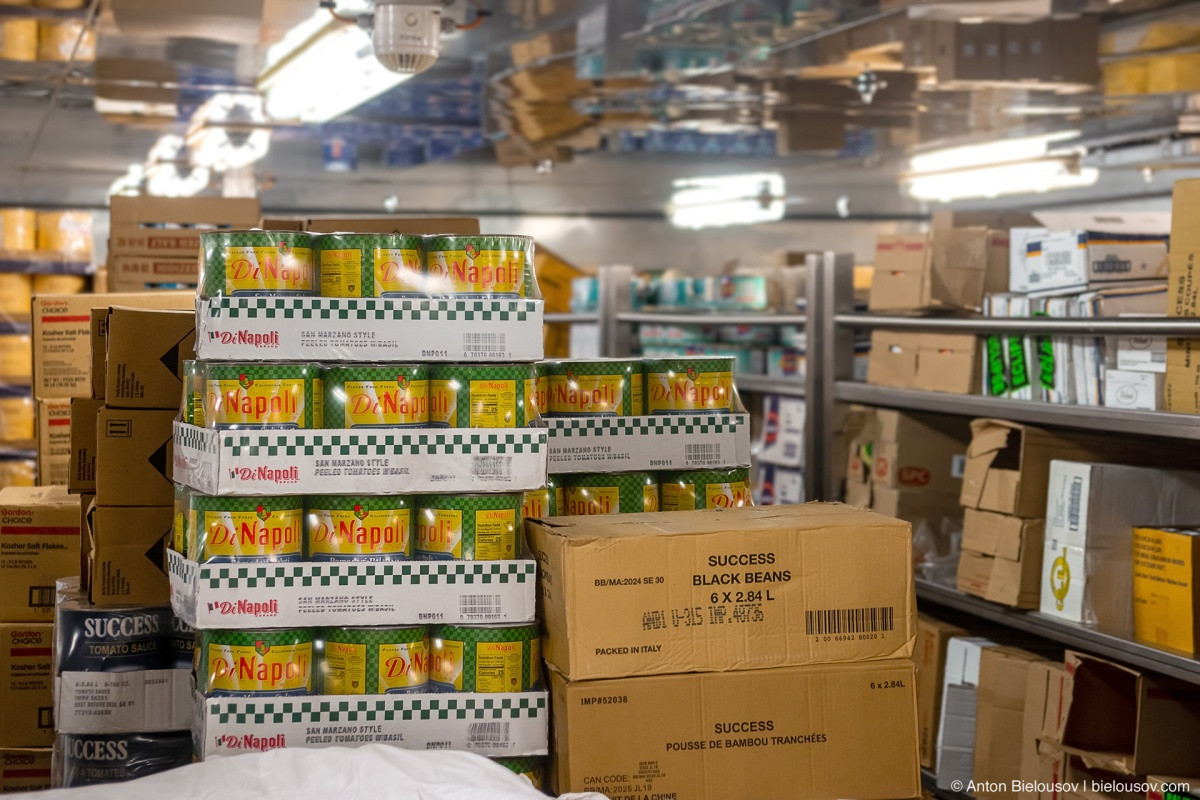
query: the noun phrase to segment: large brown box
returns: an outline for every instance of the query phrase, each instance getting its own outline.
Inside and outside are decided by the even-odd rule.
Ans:
[[[118,306],[144,308],[195,309],[195,292],[143,293],[125,294],[36,295],[33,299],[34,395],[39,399],[85,397],[91,395],[92,348],[92,310]]]
[[[54,743],[53,704],[53,669],[52,665],[53,625],[49,623],[0,623],[0,710],[0,748],[33,747],[49,747]]]
[[[919,333],[883,330],[874,330],[871,336],[871,348],[868,358],[868,382],[877,385],[959,394],[977,394],[980,390],[980,372],[981,368],[979,338],[971,334]]]
[[[0,794],[20,792],[31,792],[45,790],[51,788],[52,762],[52,748],[0,748]]]
[[[150,256],[195,256],[199,253],[201,227],[205,225],[248,229],[256,225],[260,217],[260,207],[258,199],[198,197],[190,198],[133,197],[114,195],[110,200],[110,229],[109,256],[145,255]]]
[[[55,595],[54,586],[58,578],[76,574],[79,568],[80,526],[79,498],[68,494],[63,486],[11,487],[0,490],[0,621],[33,622],[49,622],[53,620]]]
[[[96,462],[96,503],[107,506],[168,506],[174,503],[174,488],[172,480],[172,428],[177,412],[167,410],[115,409],[104,407],[98,415]]]
[[[985,785],[973,794],[981,800],[1015,800],[1019,793],[1013,789],[1013,782],[1020,780],[1022,760],[1025,754],[1025,744],[1023,740],[1028,674],[1033,664],[1044,661],[1040,656],[1014,647],[999,646],[984,649],[981,653],[974,749],[974,780]],[[1000,791],[992,790],[995,785],[1006,787]]]
[[[165,571],[165,548],[172,533],[174,514],[173,506],[128,507],[92,506],[87,517],[90,549],[88,592],[90,601],[97,606],[158,605],[169,603],[170,598],[169,582]]]
[[[793,665],[911,657],[916,625],[911,564],[910,524],[836,503],[727,510],[553,518],[527,521],[528,540],[539,567],[546,661],[573,680],[687,672],[758,669]]]
[[[1043,750],[1053,749],[1057,754],[1057,748],[1049,744],[1043,747],[1040,740],[1045,736],[1053,736],[1059,728],[1059,716],[1062,711],[1062,699],[1067,677],[1064,665],[1060,662],[1040,661],[1030,664],[1027,673],[1021,740],[1020,778],[1024,784],[1035,784],[1040,781],[1046,782],[1045,766],[1054,766],[1051,760],[1043,757]],[[1017,796],[1025,800],[1038,800],[1041,793],[1036,786],[1023,786]],[[1052,774],[1048,782],[1053,783],[1056,777],[1061,783],[1061,774],[1056,776]]]
[[[880,236],[877,240],[874,277],[869,300],[870,310],[915,310],[935,308],[979,309],[987,293],[1008,291],[1009,241],[1007,232],[980,227],[963,228],[940,228],[929,234]]]
[[[936,749],[947,648],[950,639],[969,634],[966,630],[923,613],[918,615],[917,639],[914,651],[916,670],[920,757],[922,766],[936,771]]]
[[[67,485],[68,491],[74,494],[87,494],[95,491],[96,483],[96,459],[98,415],[103,406],[103,401],[83,398],[71,398],[70,431],[71,447]]]
[[[112,256],[108,262],[108,282],[113,291],[122,292],[135,292],[151,290],[162,286],[197,285],[199,273],[199,261],[195,255],[181,257],[131,256]]]
[[[970,430],[966,422],[881,408],[876,414],[876,430],[873,447],[872,480],[878,486],[894,489],[909,488],[956,494],[961,490],[961,477]]]
[[[1173,192],[1168,304],[1167,315],[1173,317],[1200,317],[1200,209],[1200,178],[1176,181]],[[1165,389],[1166,410],[1181,413],[1200,414],[1200,338],[1194,339],[1171,339],[1168,343],[1167,366]]]
[[[685,674],[571,682],[552,670],[550,677],[555,788],[559,792],[595,791],[614,798],[674,797],[695,800],[830,798],[908,798],[920,795],[914,667],[908,659],[876,662],[717,673]]]
[[[1039,606],[1044,538],[1044,519],[1029,520],[967,507],[964,511],[962,547],[957,585],[960,590],[994,602],[1019,608],[1035,609]]]
[[[70,458],[71,434],[71,414],[69,401],[62,399],[36,400],[37,417],[36,422],[38,466],[38,484],[43,485],[62,485],[67,483]]]
[[[183,392],[182,372],[184,360],[195,359],[195,316],[194,312],[131,309],[117,307],[109,309],[107,329],[105,404],[111,408],[179,409]]]

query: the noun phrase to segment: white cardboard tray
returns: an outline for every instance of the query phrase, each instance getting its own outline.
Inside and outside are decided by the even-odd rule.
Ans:
[[[554,418],[546,420],[549,426],[549,470],[550,474],[593,472],[605,473],[653,470],[698,470],[750,466],[750,421],[747,413],[721,414],[699,413],[667,416]]]

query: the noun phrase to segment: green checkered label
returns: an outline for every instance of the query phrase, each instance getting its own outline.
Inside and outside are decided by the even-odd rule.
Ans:
[[[542,452],[545,438],[540,431],[526,430],[509,433],[479,434],[464,430],[460,432],[394,433],[363,433],[335,432],[310,434],[299,432],[285,434],[275,433],[236,432],[224,434],[221,439],[221,450],[229,456],[236,457],[333,456],[437,455],[449,452],[484,455],[537,454]]]
[[[198,582],[210,589],[265,589],[307,587],[379,587],[403,585],[464,585],[521,584],[532,583],[536,577],[536,563],[531,561],[445,562],[364,562],[344,564],[222,564],[200,565]]]
[[[541,300],[494,299],[352,298],[257,297],[222,297],[206,300],[201,311],[211,320],[229,319],[306,320],[363,320],[393,322],[426,320],[442,321],[524,322],[533,318]],[[219,340],[222,334],[210,328],[209,340]]]
[[[549,420],[549,435],[553,439],[605,436],[637,436],[670,434],[705,435],[736,433],[746,422],[746,415],[714,415],[667,417],[628,417],[624,418],[604,417],[566,418]]]
[[[293,700],[277,699],[260,701],[239,699],[208,703],[209,724],[314,724],[332,722],[372,722],[438,720],[507,720],[536,719],[547,714],[547,696],[543,693],[529,693],[529,697],[467,698],[446,697],[405,699],[375,698],[356,700],[325,700],[319,699]]]

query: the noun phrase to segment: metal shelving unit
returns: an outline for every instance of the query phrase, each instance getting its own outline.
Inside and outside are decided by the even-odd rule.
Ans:
[[[1200,685],[1200,660],[1188,656],[1166,651],[1030,611],[1022,611],[998,605],[945,586],[918,579],[916,583],[916,593],[919,600],[953,609],[1074,648]]]
[[[621,312],[616,315],[616,320],[621,323],[636,324],[691,324],[714,325],[791,325],[802,326],[807,324],[809,318],[804,314],[760,313],[739,313],[667,312]]]
[[[600,314],[596,312],[579,313],[575,312],[552,312],[544,314],[544,321],[548,324],[598,324],[600,321]]]
[[[797,378],[786,378],[758,375],[744,374],[746,375],[735,375],[734,381],[737,389],[741,392],[747,392],[771,394],[800,398],[806,397],[805,383]]]
[[[1200,336],[1200,319],[1152,317],[1080,318],[1013,318],[961,317],[925,317],[867,314],[837,313],[833,318],[835,325],[864,329],[908,330],[927,332],[968,333],[1005,333],[1071,336],[1154,336],[1159,337]]]

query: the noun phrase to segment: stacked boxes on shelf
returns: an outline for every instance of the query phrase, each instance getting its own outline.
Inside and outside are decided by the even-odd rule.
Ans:
[[[547,756],[548,697],[542,688],[534,561],[521,559],[522,494],[546,487],[547,433],[540,427],[534,362],[542,357],[542,306],[531,269],[532,242],[523,236],[480,237],[476,220],[389,220],[390,232],[318,235],[298,231],[206,232],[195,364],[176,428],[174,454],[179,526],[169,560],[172,606],[198,630],[196,742],[200,759],[254,750],[383,742],[413,749],[461,749],[508,760],[511,767],[540,772],[543,766],[519,761]]]
[[[919,793],[915,674],[911,657],[916,625],[911,573],[911,534],[909,524],[838,504],[783,507],[533,520],[526,527],[538,562],[553,713],[556,792],[597,791],[610,796],[653,796],[791,798],[801,795],[840,797],[907,797]]]
[[[763,414],[758,443],[754,453],[755,479],[755,494],[760,505],[779,505],[798,504],[806,501],[805,471],[806,467],[806,429],[808,406],[805,398],[766,394],[763,398]]]
[[[180,198],[114,196],[110,198],[110,234],[108,246],[107,286],[113,292],[141,292],[149,290],[195,288],[200,273],[197,258],[200,230],[211,228],[249,228],[259,223],[260,207],[257,199],[233,198]]]
[[[54,672],[52,662],[54,627],[55,583],[58,577],[78,570],[80,515],[78,499],[68,495],[61,487],[10,487],[0,490],[0,708],[0,753],[3,759],[1,791],[50,788],[51,782],[50,748],[55,738],[52,716]]]

